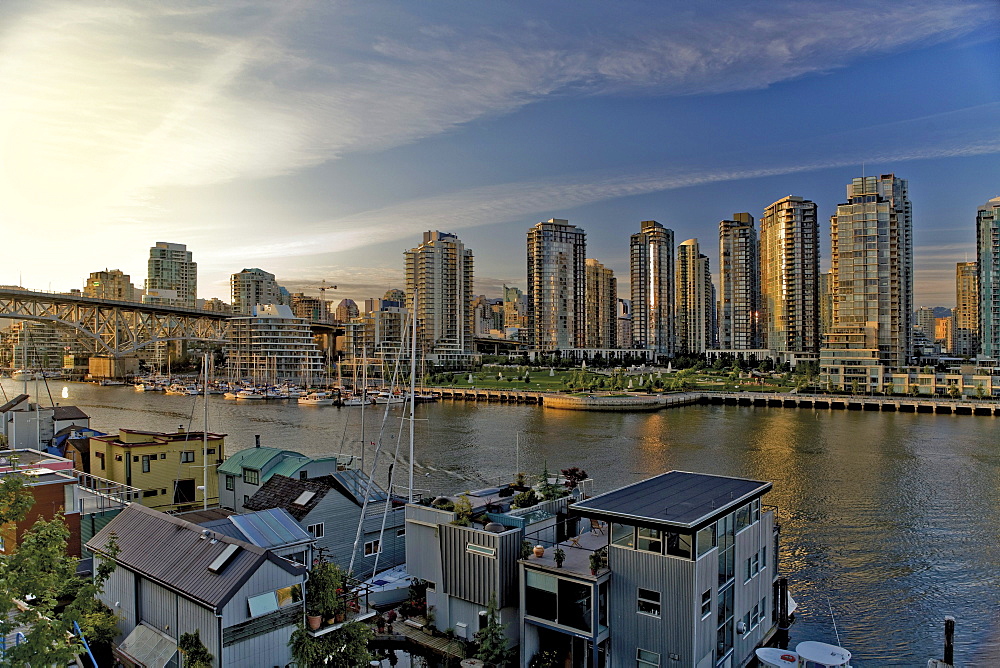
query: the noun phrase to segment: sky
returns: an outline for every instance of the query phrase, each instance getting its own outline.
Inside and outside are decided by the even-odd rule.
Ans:
[[[953,306],[955,262],[975,258],[975,210],[1000,193],[1000,8],[995,0],[943,3],[938,0],[861,1],[621,2],[281,2],[248,0],[220,3],[5,0],[0,9],[0,220],[6,245],[0,283],[57,292],[82,287],[89,272],[118,267],[142,286],[149,247],[160,241],[186,244],[199,265],[199,297],[229,299],[229,275],[251,266],[270,271],[287,289],[315,294],[322,281],[339,286],[325,298],[362,300],[403,284],[403,250],[416,246],[427,229],[455,233],[475,255],[476,292],[498,297],[503,284],[525,287],[525,231],[538,221],[564,217],[587,232],[588,254],[616,271],[621,297],[628,297],[628,241],[642,220],[655,219],[674,231],[676,243],[696,237],[715,270],[718,266],[718,222],[744,210],[758,217],[767,205],[791,193],[817,202],[822,223],[821,263],[829,263],[828,221],[852,177],[892,172],[908,180],[914,215],[916,305]]]

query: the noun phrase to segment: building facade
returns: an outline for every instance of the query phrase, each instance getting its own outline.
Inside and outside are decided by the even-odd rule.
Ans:
[[[473,256],[456,235],[437,231],[424,232],[422,244],[405,252],[406,276],[406,304],[417,320],[418,351],[429,361],[441,365],[466,363],[474,350],[472,301],[473,275]]]
[[[294,316],[289,306],[281,304],[256,305],[251,316],[230,318],[229,340],[226,345],[226,357],[231,377],[242,379],[251,379],[258,383],[276,384],[283,381],[303,382],[321,378],[324,373],[323,355],[313,337],[308,321]]]
[[[585,296],[586,300],[585,331],[586,331],[585,348],[617,348],[617,281],[612,270],[606,267],[595,259],[587,259],[585,272],[586,280]]]
[[[979,303],[980,296],[978,262],[959,262],[956,266],[956,305],[954,313],[954,333],[955,349],[952,354],[965,357],[975,357],[979,352],[979,318],[980,314]]]
[[[633,340],[632,316],[630,299],[617,299],[617,340],[620,347],[626,347],[632,344]]]
[[[197,264],[193,261],[191,252],[187,250],[185,245],[163,242],[158,242],[150,250],[147,278],[145,288],[146,293],[143,297],[142,303],[195,308],[197,295]]]
[[[630,348],[650,348],[660,355],[673,356],[676,350],[675,303],[674,233],[655,220],[640,222],[640,231],[630,237],[631,300],[632,306],[632,342]]]
[[[675,288],[675,310],[676,352],[684,354],[695,354],[702,353],[713,347],[715,314],[714,293],[709,266],[709,259],[701,253],[697,239],[689,239],[678,245],[677,252]]]
[[[551,219],[534,225],[527,233],[527,314],[530,344],[541,350],[554,350],[585,346],[585,273],[586,233],[564,219]]]
[[[245,269],[240,272],[233,274],[230,279],[231,293],[231,307],[234,314],[245,315],[251,315],[255,306],[259,304],[287,304],[286,293],[277,283],[274,275],[257,268]]]
[[[225,457],[224,434],[180,431],[168,433],[123,429],[116,435],[90,437],[90,471],[94,475],[143,490],[140,504],[166,512],[174,512],[199,508],[206,504],[214,506],[219,504],[217,467]]]
[[[891,174],[855,178],[847,187],[847,202],[838,206],[836,214],[831,217],[831,264],[834,277],[834,328],[876,328],[879,360],[888,367],[902,367],[906,365],[911,351],[912,285],[912,209],[908,196],[908,182]]]
[[[1000,357],[1000,197],[992,199],[978,209],[976,222],[979,277],[979,341],[982,354],[993,359]]]
[[[776,351],[817,354],[820,346],[819,288],[819,239],[816,203],[799,197],[789,196],[768,205],[760,221],[759,259],[760,273],[760,327],[763,346]]]
[[[105,270],[91,273],[86,282],[82,293],[84,297],[121,301],[136,301],[136,290],[129,277],[118,269],[113,270],[105,269]]]
[[[720,237],[720,288],[718,316],[719,346],[724,349],[760,349],[759,322],[759,256],[758,239],[753,216],[748,213],[735,213],[732,220],[724,220],[719,223]]]

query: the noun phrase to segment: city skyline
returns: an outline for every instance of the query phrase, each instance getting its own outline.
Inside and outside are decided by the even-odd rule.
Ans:
[[[499,297],[502,284],[526,287],[522,236],[537,222],[560,217],[587,232],[588,255],[615,272],[621,297],[628,296],[629,234],[644,220],[658,220],[679,239],[696,238],[717,269],[717,223],[742,210],[759,219],[767,205],[790,194],[817,202],[821,271],[830,268],[829,220],[851,178],[892,172],[909,181],[914,223],[915,305],[953,306],[955,262],[974,259],[976,209],[999,193],[994,162],[1000,146],[999,41],[986,29],[1000,21],[1000,8],[988,2],[947,6],[926,2],[874,9],[866,4],[765,3],[691,13],[670,5],[579,5],[571,15],[552,7],[388,6],[246,4],[222,8],[53,3],[9,3],[3,10],[0,122],[6,164],[0,179],[0,213],[16,253],[0,272],[0,283],[61,291],[82,287],[89,272],[119,268],[141,286],[149,247],[160,241],[187,245],[199,267],[199,298],[229,297],[229,275],[258,266],[295,293],[325,281],[340,287],[326,298],[362,300],[405,285],[403,255],[429,228],[457,234],[476,255],[476,293]]]

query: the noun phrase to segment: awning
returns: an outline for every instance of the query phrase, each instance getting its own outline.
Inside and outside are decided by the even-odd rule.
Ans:
[[[114,648],[113,652],[116,657],[134,665],[144,668],[165,668],[169,666],[177,666],[176,654],[178,648],[177,641],[171,637],[144,623],[140,623],[128,636],[124,641]]]

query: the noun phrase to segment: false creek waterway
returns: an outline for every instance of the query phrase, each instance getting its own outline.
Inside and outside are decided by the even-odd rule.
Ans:
[[[781,568],[800,607],[791,640],[836,640],[829,610],[833,610],[842,644],[853,652],[858,666],[919,665],[941,655],[943,616],[957,617],[956,662],[966,665],[1000,665],[1000,418],[779,408],[688,406],[651,413],[607,413],[552,410],[543,407],[444,401],[416,406],[416,487],[436,493],[453,493],[507,479],[516,466],[515,440],[519,441],[520,469],[530,472],[576,466],[584,468],[604,491],[673,469],[746,477],[774,482],[764,502],[776,506],[782,529]],[[209,430],[227,433],[227,452],[252,447],[257,433],[264,444],[316,455],[360,452],[360,408],[303,407],[285,402],[246,404],[210,397]],[[91,426],[106,432],[125,428],[173,431],[179,426],[202,429],[202,398],[139,393],[128,387],[105,387],[51,380],[49,387],[55,402],[79,406],[91,416]],[[401,438],[405,454],[409,433],[400,427],[401,408],[392,406],[382,440],[389,449]],[[365,410],[365,441],[375,441],[385,407]],[[21,384],[3,380],[8,397],[21,391]],[[385,482],[385,466],[376,478]]]

